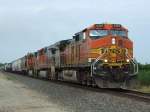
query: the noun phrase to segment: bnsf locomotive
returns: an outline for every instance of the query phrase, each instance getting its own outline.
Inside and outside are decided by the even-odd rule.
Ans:
[[[96,85],[102,88],[125,88],[130,86],[135,78],[138,71],[138,66],[137,62],[133,58],[133,42],[129,39],[128,34],[128,30],[119,24],[95,24],[75,34],[72,39],[64,40],[58,42],[54,44],[47,47],[41,49],[33,53],[29,53],[25,56],[10,63],[8,69],[10,71],[27,74],[36,77],[44,77],[51,80],[58,80],[69,81],[83,84],[84,85]]]

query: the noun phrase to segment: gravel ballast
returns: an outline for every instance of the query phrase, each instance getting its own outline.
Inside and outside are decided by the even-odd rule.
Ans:
[[[150,104],[132,99],[117,96],[108,94],[107,93],[91,92],[93,91],[84,90],[80,88],[69,87],[64,85],[57,84],[47,81],[40,80],[13,74],[10,73],[0,72],[0,112],[113,112],[150,112]]]

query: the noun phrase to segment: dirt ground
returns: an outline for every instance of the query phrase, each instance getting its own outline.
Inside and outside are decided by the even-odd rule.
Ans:
[[[42,96],[36,92],[31,89],[26,88],[26,86],[25,85],[18,82],[17,81],[14,77],[5,76],[4,74],[0,72],[0,112],[49,112],[50,109],[53,112],[59,112],[61,111],[61,107],[57,108],[58,106],[47,100],[47,97],[43,95],[44,96]]]
[[[0,112],[113,112],[111,111],[120,112],[150,112],[150,105],[143,102],[134,101],[126,98],[121,98],[116,96],[112,96],[107,94],[101,93],[91,92],[80,89],[76,89],[74,88],[61,85],[59,85],[46,81],[39,80],[27,77],[16,75],[10,73],[0,72]]]

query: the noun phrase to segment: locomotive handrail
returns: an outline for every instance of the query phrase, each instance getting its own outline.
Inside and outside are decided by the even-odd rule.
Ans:
[[[128,55],[128,51],[127,48],[125,53],[128,59],[129,58],[130,59],[134,67],[134,74],[132,75],[134,75],[138,74],[139,70],[138,72],[138,64],[136,60],[129,56]],[[135,69],[136,69],[136,70],[135,71]]]
[[[92,76],[94,67],[97,62],[102,58],[107,51],[107,49],[106,49],[103,54],[103,55],[101,55],[97,58],[95,60],[91,65],[91,78]]]

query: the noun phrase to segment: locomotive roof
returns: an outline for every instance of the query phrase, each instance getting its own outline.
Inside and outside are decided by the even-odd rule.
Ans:
[[[68,40],[63,40],[59,41],[54,44],[47,47],[48,49],[53,48],[59,47],[59,46],[64,44],[68,44],[73,40],[71,39],[66,39]]]
[[[94,24],[86,28],[79,32],[75,33],[75,35],[77,35],[82,32],[85,32],[86,30],[97,29],[109,30],[113,29],[114,30],[123,30],[128,31],[128,29],[127,29],[123,26],[120,24],[113,24],[107,23],[104,23],[100,24]]]

